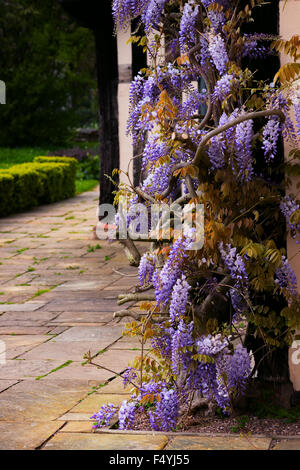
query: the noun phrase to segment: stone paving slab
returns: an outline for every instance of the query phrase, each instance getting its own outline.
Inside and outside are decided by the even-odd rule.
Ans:
[[[57,433],[45,446],[42,450],[162,450],[168,441],[168,439],[165,435],[159,436],[132,436],[124,434],[125,435],[114,435],[113,437],[109,434],[102,434],[70,433],[64,432],[62,433]]]
[[[55,380],[60,379],[69,380],[71,385],[73,381],[80,380],[88,380],[100,383],[104,383],[105,382],[114,375],[114,374],[103,369],[99,369],[92,365],[87,364],[83,366],[81,362],[73,362],[65,367],[56,371],[51,374],[46,376],[41,380],[44,382],[55,379]],[[58,362],[61,364],[61,361]],[[55,361],[56,363],[59,361]]]
[[[120,395],[121,394],[125,395],[130,393],[131,391],[132,385],[129,384],[129,385],[124,388],[123,383],[123,381],[121,377],[116,377],[104,386],[99,389],[96,393],[103,394],[116,394]]]
[[[74,322],[79,325],[83,323],[91,323],[93,324],[110,322],[113,318],[113,313],[111,312],[103,313],[105,312],[64,312],[57,315],[54,320],[53,320],[48,324],[61,324],[73,326]]]
[[[65,328],[66,329],[69,327],[77,327],[82,326],[91,327],[95,327],[106,326],[109,322],[107,321],[103,322],[103,323],[99,321],[95,322],[88,322],[82,321],[76,322],[57,322],[53,321],[53,322],[48,323],[48,326],[52,328],[57,325],[58,328],[60,326]],[[101,320],[103,320],[102,317]]]
[[[51,339],[45,335],[15,335],[11,336],[5,335],[1,335],[0,340],[5,343],[6,351],[6,359],[13,359],[29,351],[33,348]],[[0,370],[0,376],[1,374],[1,368]]]
[[[26,283],[21,283],[23,284],[13,285],[14,286],[9,285],[5,286],[2,290],[6,293],[15,294],[25,293],[29,295],[33,295],[37,290],[36,286],[30,285],[23,285]]]
[[[75,380],[71,382],[68,380],[48,379],[50,380],[28,381],[28,380],[20,382],[0,394],[0,421],[20,422],[29,421],[35,421],[48,422],[58,418],[67,412],[76,405],[79,401],[85,397],[90,390],[92,385],[96,385],[97,381],[90,382],[86,380]]]
[[[118,342],[111,346],[111,348],[112,350],[117,349],[115,350],[130,349],[128,350],[136,349],[140,350],[140,347],[141,345],[138,339],[138,338],[131,337],[127,336],[125,336],[118,341]],[[146,350],[147,348],[148,343],[146,341],[145,348]],[[132,322],[132,317],[131,320]]]
[[[201,436],[200,439],[198,435],[194,437],[190,436],[179,436],[172,439],[170,441],[165,450],[268,450],[270,446],[271,442],[270,438],[241,437],[240,436],[234,437],[229,437],[214,435],[216,436]]]
[[[111,343],[117,340],[122,337],[122,333],[123,327],[118,325],[113,326],[96,327],[73,327],[68,330],[56,338],[56,342],[66,342],[89,341],[97,341],[106,340]]]
[[[68,302],[74,302],[78,303],[78,300],[84,304],[88,302],[99,303],[98,307],[100,312],[102,304],[105,304],[105,308],[104,312],[110,311],[109,305],[113,303],[113,308],[119,308],[117,304],[116,294],[114,291],[112,295],[112,293],[107,291],[101,290],[96,290],[84,291],[86,290],[78,291],[62,291],[58,288],[61,286],[57,286],[54,291],[50,291],[43,296],[43,300],[51,298],[52,301],[59,302],[63,301],[65,306]],[[51,306],[47,303],[48,310]]]
[[[97,280],[91,281],[82,280],[84,281],[70,282],[64,283],[57,287],[56,292],[64,291],[73,291],[71,292],[78,291],[90,291],[101,289],[101,288],[106,286],[111,281],[108,279],[106,281],[102,281]]]
[[[114,350],[108,350],[94,359],[95,363],[106,367],[110,367],[113,370],[119,373],[123,371],[129,367],[131,361],[132,361],[140,354],[139,351],[121,350],[123,351],[119,353]]]
[[[8,380],[10,379],[4,380],[0,379],[0,393],[7,389],[13,385],[15,385],[17,382],[18,384],[18,380]]]
[[[88,421],[90,422],[82,421],[71,421],[66,423],[66,425],[61,428],[60,432],[67,432],[86,433],[91,433],[93,424],[92,420]]]
[[[6,281],[3,285],[4,290],[6,286],[14,286],[18,284],[28,284],[38,277],[35,273],[29,272],[31,273],[25,272],[24,271],[21,275],[16,278],[15,277],[11,277],[6,275]],[[47,285],[49,285],[49,281],[47,279]]]
[[[45,335],[15,335],[17,336],[0,335],[0,340],[4,341],[6,345],[6,350],[12,349],[17,347],[20,346],[34,346],[42,343],[50,339]],[[0,371],[1,373],[1,368]]]
[[[0,318],[0,326],[8,326],[14,324],[12,323],[18,324],[22,323],[25,327],[27,322],[31,322],[34,320],[35,326],[41,326],[57,317],[58,314],[54,312],[40,311],[31,312],[27,311],[23,311],[19,310],[21,311],[5,312]]]
[[[45,334],[52,330],[54,328],[51,326],[47,327],[31,326],[24,325],[20,326],[1,326],[0,324],[0,334],[3,335],[13,335],[11,334],[18,335],[22,335]]]
[[[273,450],[300,450],[300,438],[294,438],[296,439],[282,440],[274,446]]]
[[[76,361],[80,362],[84,360],[83,357],[89,350],[92,356],[96,355],[100,351],[109,345],[107,342],[93,342],[93,343],[85,341],[86,342],[56,342],[57,337],[52,340],[38,346],[33,349],[20,357],[23,359],[30,360],[58,360],[62,362],[69,360]]]
[[[52,421],[45,423],[32,422],[30,423],[8,423],[0,422],[0,450],[33,450],[40,446],[52,435],[62,427],[62,423]]]
[[[116,394],[107,394],[95,393],[90,395],[82,401],[71,410],[72,413],[90,413],[91,415],[98,411],[103,404],[113,403],[113,404],[118,406],[122,404],[123,401],[130,398],[130,394],[125,394],[120,395]]]
[[[31,301],[33,302],[28,302],[24,304],[14,304],[0,305],[0,312],[17,312],[15,311],[24,312],[31,312],[35,311],[39,309],[45,305],[45,302],[37,301]]]
[[[116,300],[115,302],[107,301],[99,299],[98,301],[83,300],[82,301],[68,300],[63,300],[63,309],[62,306],[62,301],[56,300],[51,301],[41,310],[45,310],[48,312],[61,312],[62,310],[72,312],[78,311],[81,312],[103,312],[105,313],[110,312],[114,312],[119,309]],[[4,307],[1,311],[6,311]]]
[[[69,412],[56,419],[59,421],[67,422],[71,422],[73,421],[85,423],[84,422],[92,423],[91,419],[90,421],[91,413],[84,413]],[[92,413],[93,415],[94,413],[94,412]]]
[[[1,379],[27,379],[31,380],[48,373],[52,370],[60,366],[63,363],[59,360],[29,360],[15,359],[13,360],[7,360],[5,364],[0,366],[0,375]],[[1,395],[0,398],[1,401]]]

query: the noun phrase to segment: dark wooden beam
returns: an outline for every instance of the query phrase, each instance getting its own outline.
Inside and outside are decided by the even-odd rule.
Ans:
[[[105,175],[111,176],[113,168],[119,168],[119,145],[118,122],[118,68],[117,39],[114,33],[114,25],[112,15],[111,0],[59,0],[64,9],[82,26],[93,30],[95,38],[96,48],[96,58],[99,104],[99,133],[100,155],[100,194],[99,203],[112,203],[114,198],[112,193],[115,188],[113,184]]]

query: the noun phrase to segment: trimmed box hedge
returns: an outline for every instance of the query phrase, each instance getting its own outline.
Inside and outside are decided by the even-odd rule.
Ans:
[[[4,170],[0,170],[0,216],[2,216],[21,211],[37,205],[56,202],[71,197],[75,195],[75,186],[76,170],[77,160],[69,158],[36,157],[32,163],[27,163],[16,165]]]

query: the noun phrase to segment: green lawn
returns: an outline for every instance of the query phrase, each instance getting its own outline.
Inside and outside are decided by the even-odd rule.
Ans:
[[[26,147],[14,148],[0,147],[0,168],[5,169],[17,164],[19,164],[33,161],[34,157],[39,156],[46,156],[53,151],[53,152],[63,147]],[[83,180],[77,179],[76,182],[76,194],[79,194],[83,192],[92,190],[98,185],[98,181],[94,179]],[[83,148],[90,147],[88,148],[95,147],[99,144],[96,142],[89,142],[88,144],[79,142],[73,143],[64,146],[67,148],[79,147]]]
[[[99,183],[99,181],[93,179],[89,180],[78,180],[77,178],[76,183],[76,195],[84,192],[89,191],[95,188]]]
[[[48,148],[40,148],[36,147],[32,148],[15,148],[13,149],[4,147],[0,147],[0,168],[8,168],[14,165],[33,161],[34,157],[39,156],[45,156],[49,154],[54,149]]]

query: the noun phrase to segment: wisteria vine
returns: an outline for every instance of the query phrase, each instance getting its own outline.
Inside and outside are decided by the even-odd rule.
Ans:
[[[248,59],[268,57],[272,36],[261,34],[241,34],[241,27],[252,15],[242,14],[242,6],[229,0],[113,0],[113,14],[117,28],[127,28],[133,19],[137,17],[144,32],[136,33],[135,40],[148,50],[150,61],[148,68],[136,76],[131,85],[129,100],[130,106],[127,130],[134,142],[145,142],[142,158],[143,177],[138,189],[128,184],[127,193],[131,206],[142,202],[149,208],[150,202],[197,201],[205,206],[205,244],[199,251],[190,251],[196,231],[187,231],[179,236],[174,234],[169,244],[159,240],[140,258],[138,292],[145,290],[152,293],[150,305],[142,305],[148,312],[141,322],[130,326],[140,337],[142,344],[149,338],[153,356],[140,358],[140,362],[123,374],[124,385],[134,384],[131,400],[125,400],[118,409],[112,404],[104,405],[93,417],[96,427],[108,426],[117,415],[120,429],[133,428],[136,417],[141,411],[146,414],[150,428],[160,431],[173,431],[178,425],[182,411],[191,409],[195,393],[219,406],[223,413],[230,413],[239,397],[246,392],[251,374],[250,348],[239,328],[241,322],[250,325],[265,347],[289,340],[298,323],[293,312],[299,302],[296,276],[281,244],[282,234],[276,226],[270,235],[270,217],[280,221],[279,208],[284,216],[292,234],[296,238],[300,228],[300,205],[296,195],[284,196],[282,183],[273,184],[270,174],[276,172],[278,163],[283,167],[280,144],[283,136],[294,147],[300,134],[300,89],[289,84],[262,83],[246,65]],[[282,319],[274,321],[274,328],[261,316],[265,305],[258,305],[265,294],[288,302],[291,315],[280,331],[278,325]],[[161,54],[163,37],[167,55]],[[256,0],[251,5],[262,4],[262,0]],[[291,106],[293,110],[295,125],[291,117]]]

